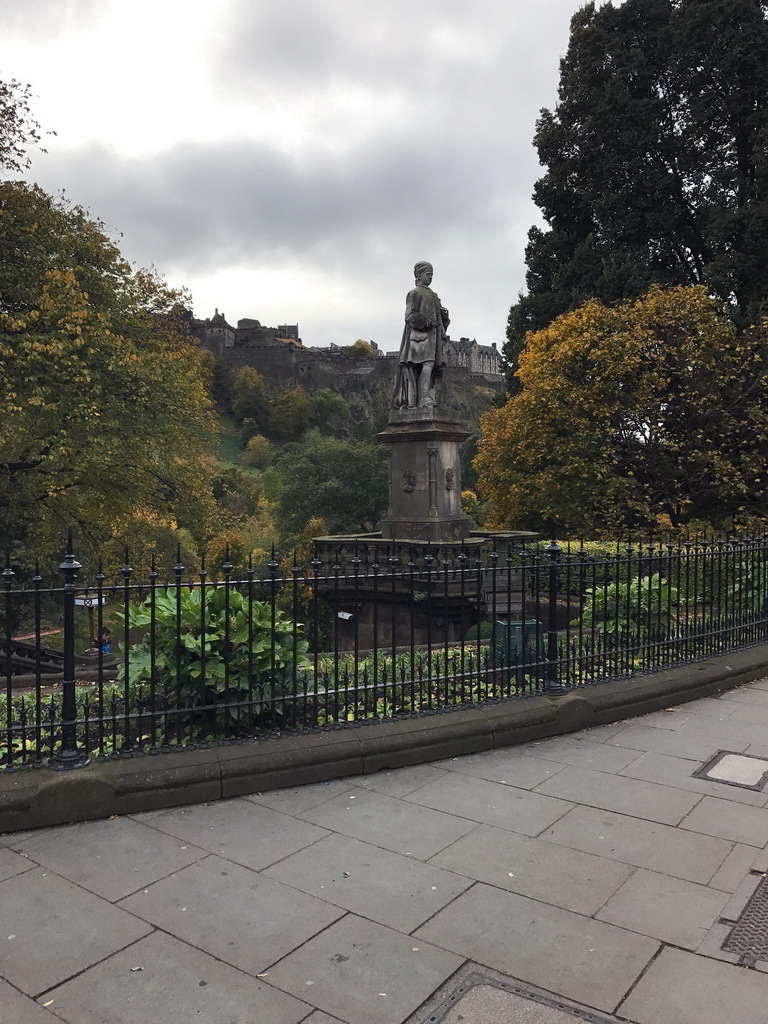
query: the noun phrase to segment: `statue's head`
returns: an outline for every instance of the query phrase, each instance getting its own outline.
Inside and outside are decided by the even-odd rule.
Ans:
[[[433,275],[433,266],[428,262],[423,261],[415,264],[414,269],[414,274],[416,282],[427,286],[431,283]]]

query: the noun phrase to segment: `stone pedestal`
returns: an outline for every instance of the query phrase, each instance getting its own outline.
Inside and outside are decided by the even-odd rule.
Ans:
[[[468,431],[459,423],[442,418],[431,409],[391,410],[389,425],[377,437],[390,447],[389,509],[381,525],[382,539],[418,542],[455,543],[469,537],[471,526],[461,509],[460,447],[470,435]]]
[[[342,650],[395,649],[462,643],[469,629],[486,618],[510,620],[522,616],[523,600],[519,570],[504,571],[506,549],[536,535],[474,531],[461,508],[460,448],[471,434],[462,424],[445,418],[435,409],[391,410],[388,427],[377,435],[390,449],[389,508],[378,534],[316,538],[316,590],[333,610],[335,641]]]

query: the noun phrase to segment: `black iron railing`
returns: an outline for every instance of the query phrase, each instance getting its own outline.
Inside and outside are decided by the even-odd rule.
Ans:
[[[543,693],[555,696],[572,689],[700,659],[768,640],[768,537],[658,542],[625,546],[609,555],[592,556],[582,545],[526,544],[482,534],[461,544],[442,546],[349,538],[319,542],[309,565],[273,557],[264,567],[200,566],[191,571],[178,560],[167,573],[153,561],[145,574],[134,571],[128,559],[113,579],[96,566],[91,578],[69,545],[57,580],[48,584],[38,572],[25,580],[8,558],[1,578],[4,586],[1,661],[4,684],[0,702],[0,763],[8,770],[25,767],[78,768],[90,758],[130,757],[323,729],[339,729]]]

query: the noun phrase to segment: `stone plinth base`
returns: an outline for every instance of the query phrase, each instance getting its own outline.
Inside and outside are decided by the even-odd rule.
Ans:
[[[471,525],[461,510],[460,448],[470,434],[461,424],[436,417],[432,410],[406,409],[391,412],[389,426],[377,435],[390,449],[389,510],[381,525],[382,539],[455,543],[469,537]]]

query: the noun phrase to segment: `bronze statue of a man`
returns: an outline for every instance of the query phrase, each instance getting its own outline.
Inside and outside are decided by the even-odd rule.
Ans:
[[[427,262],[419,262],[414,266],[415,286],[408,294],[406,300],[405,325],[399,355],[399,364],[393,400],[393,405],[398,408],[432,408],[435,404],[435,387],[444,366],[444,342],[447,328],[450,322],[447,310],[441,306],[439,298],[430,287],[433,275],[433,266]]]

